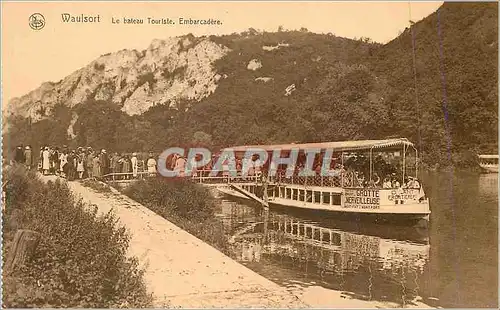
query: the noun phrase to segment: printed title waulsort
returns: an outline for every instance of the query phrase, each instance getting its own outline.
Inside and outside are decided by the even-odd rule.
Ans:
[[[100,15],[89,15],[83,14],[73,15],[69,13],[62,13],[61,15],[63,23],[99,23],[101,22]]]

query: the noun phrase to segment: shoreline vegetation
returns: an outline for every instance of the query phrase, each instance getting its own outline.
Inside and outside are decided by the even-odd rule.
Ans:
[[[51,83],[9,103],[13,114],[5,114],[4,154],[13,153],[12,147],[18,144],[31,144],[34,150],[45,145],[67,145],[72,148],[85,145],[120,153],[142,151],[161,152],[170,147],[204,146],[215,151],[235,145],[259,145],[376,139],[403,137],[414,143],[422,163],[430,169],[445,170],[449,167],[478,169],[477,154],[498,154],[498,84],[496,79],[498,68],[498,3],[445,3],[435,12],[413,24],[392,40],[384,44],[375,43],[369,38],[347,39],[333,34],[315,34],[305,28],[297,31],[280,28],[276,31],[262,31],[252,28],[242,32],[219,36],[197,37],[191,34],[177,38],[177,53],[173,52],[171,44],[158,41],[143,51],[129,51],[138,60],[121,64],[123,51],[107,54],[106,63],[116,63],[120,67],[104,68],[100,58],[56,83]],[[209,65],[217,83],[205,80],[206,72],[195,69],[206,65],[193,62],[189,67],[176,61],[187,52],[206,50],[207,45],[218,51],[223,47],[228,50]],[[166,98],[174,82],[192,89],[213,89],[209,95],[194,99],[186,94],[164,102],[157,98]],[[123,80],[121,73],[110,79],[103,70],[118,70],[125,75],[131,68],[139,72],[137,77]],[[156,64],[154,72],[141,65],[145,57]],[[162,55],[166,61],[158,62],[152,55]],[[138,114],[127,113],[131,107],[142,112]],[[173,62],[180,64],[173,68],[165,66]],[[446,31],[438,32],[438,26]]]
[[[85,204],[74,196],[67,185],[60,181],[44,183],[36,174],[18,165],[5,167],[3,172],[5,200],[3,212],[3,231],[4,263],[12,250],[14,236],[19,229],[31,230],[39,233],[40,239],[33,253],[25,262],[8,274],[3,274],[4,293],[3,304],[8,308],[51,307],[118,308],[145,308],[151,306],[152,296],[147,292],[143,277],[143,271],[138,268],[137,258],[126,256],[129,243],[129,236],[125,227],[117,225],[117,219],[113,213],[98,215],[97,208]]]
[[[122,193],[134,200],[138,202],[177,226],[212,246],[223,253],[229,256],[229,249],[222,222],[217,219],[214,213],[216,201],[211,195],[208,189],[202,187],[187,180],[181,179],[166,178],[159,176],[158,177],[138,181],[125,188]]]

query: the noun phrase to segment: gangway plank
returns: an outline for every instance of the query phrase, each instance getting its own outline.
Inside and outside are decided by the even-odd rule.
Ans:
[[[262,205],[266,205],[266,202],[262,199],[258,197],[250,192],[235,184],[230,183],[229,186],[233,189],[250,198],[262,204]]]

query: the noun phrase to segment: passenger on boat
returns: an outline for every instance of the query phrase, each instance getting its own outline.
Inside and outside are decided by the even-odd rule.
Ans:
[[[399,188],[401,187],[400,183],[396,177],[394,176],[393,175],[392,184],[392,188]]]
[[[376,188],[379,187],[380,179],[380,177],[375,172],[374,177],[374,178],[369,181],[368,186],[368,187],[372,188]]]
[[[182,177],[186,176],[185,175],[186,164],[187,162],[186,158],[182,156],[179,156],[176,161],[174,171],[178,172],[177,176]]]
[[[256,176],[259,177],[262,175],[262,167],[261,167],[263,163],[258,156],[253,162],[253,166],[255,173]]]
[[[417,189],[421,188],[420,187],[420,185],[417,179],[413,177],[409,176],[411,177],[408,177],[408,182],[406,184],[406,188]]]
[[[237,158],[236,161],[236,165],[237,175],[240,176],[241,176],[242,172],[242,166],[243,164],[241,159],[239,158]]]
[[[229,159],[227,159],[223,162],[222,167],[222,173],[224,177],[228,177],[229,175]]]
[[[418,179],[414,178],[413,179],[413,188],[421,189],[419,188],[421,187],[419,182]]]
[[[199,159],[199,154],[197,155],[191,159],[190,163],[190,167],[189,167],[191,172],[191,176],[197,176],[197,162]]]
[[[383,183],[382,187],[385,189],[387,189],[392,188],[392,184],[390,180],[389,176],[386,176]]]
[[[157,163],[154,157],[152,152],[149,153],[149,159],[148,157],[147,163],[148,171],[150,176],[155,176],[156,174],[156,167]]]

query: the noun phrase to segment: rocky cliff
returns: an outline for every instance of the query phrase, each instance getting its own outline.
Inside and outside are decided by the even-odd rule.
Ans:
[[[34,122],[49,114],[52,109],[56,104],[61,103],[69,107],[73,107],[90,99],[106,101],[111,101],[121,107],[122,111],[130,115],[140,114],[155,105],[167,104],[172,105],[179,99],[186,99],[198,101],[214,92],[221,77],[212,68],[213,62],[228,53],[229,49],[213,42],[207,38],[196,38],[192,36],[186,36],[159,40],[154,40],[147,49],[141,52],[134,50],[124,50],[104,55],[56,83],[48,82],[44,83],[38,88],[19,98],[12,99],[6,107],[8,115],[31,116]]]
[[[11,112],[23,116],[32,115],[31,119],[18,117],[4,123],[4,148],[17,144],[88,146],[126,152],[141,150],[161,151],[171,145],[208,145],[215,148],[233,145],[312,142],[405,137],[416,143],[423,161],[431,165],[474,165],[476,154],[496,152],[498,148],[498,3],[446,3],[437,12],[414,24],[389,43],[383,45],[371,42],[367,37],[353,40],[329,34],[314,34],[305,29],[298,31],[260,32],[253,30],[228,35],[197,38],[190,36],[155,41],[143,52],[126,50],[103,56],[57,83],[46,83],[36,90],[10,103]],[[6,135],[5,124],[13,129]]]

